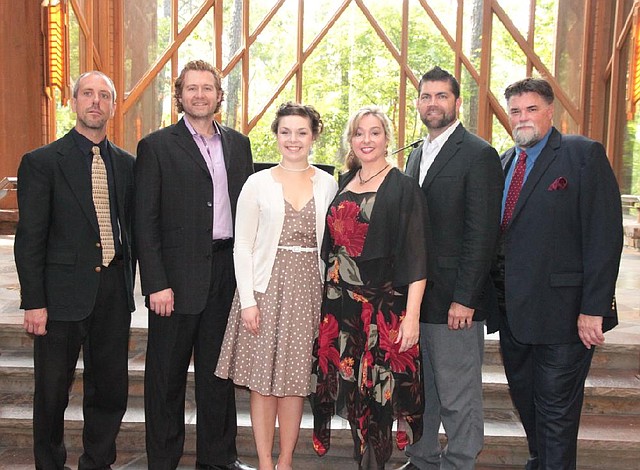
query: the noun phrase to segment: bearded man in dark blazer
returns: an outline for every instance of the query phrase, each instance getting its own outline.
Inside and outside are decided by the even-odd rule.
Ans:
[[[497,244],[503,177],[498,154],[489,144],[464,128],[457,118],[461,103],[459,82],[448,72],[436,66],[420,78],[417,106],[421,118],[430,133],[423,144],[412,152],[407,162],[406,173],[419,179],[429,210],[427,245],[427,285],[421,307],[420,343],[423,359],[425,405],[423,438],[406,449],[409,460],[402,469],[475,469],[475,460],[483,445],[482,364],[484,345],[484,322],[488,311],[486,302],[492,289],[489,273]],[[442,450],[438,437],[441,422],[448,437],[448,445]]]
[[[491,329],[499,328],[501,349],[511,395],[525,429],[530,455],[526,469],[576,469],[577,437],[585,383],[595,348],[604,342],[603,333],[617,325],[617,313],[614,295],[623,241],[621,206],[618,186],[602,145],[586,137],[562,134],[553,127],[554,93],[549,83],[544,79],[528,78],[508,86],[505,93],[512,132],[516,146],[501,155],[506,177],[503,206],[502,233],[497,265],[494,273],[501,309],[494,314]]]
[[[116,458],[116,439],[127,404],[128,390],[128,343],[131,314],[135,307],[133,296],[132,216],[133,212],[134,157],[106,140],[107,123],[115,112],[116,92],[112,80],[101,72],[93,71],[81,75],[74,84],[71,106],[76,115],[76,126],[61,139],[28,153],[23,157],[18,172],[18,202],[20,215],[15,240],[15,259],[21,287],[21,308],[25,309],[24,326],[27,332],[34,334],[34,374],[35,378],[33,427],[35,467],[42,470],[63,469],[67,456],[64,440],[64,415],[80,350],[83,349],[83,405],[84,417],[83,440],[84,451],[77,466],[81,470],[110,468]],[[95,186],[103,188],[102,199],[95,199]],[[100,172],[104,176],[98,183],[91,177]],[[97,210],[104,204],[105,211]]]
[[[235,288],[235,280],[232,256],[234,219],[237,200],[242,186],[253,170],[250,142],[247,137],[214,121],[223,98],[220,73],[211,65],[197,59],[186,64],[175,83],[176,108],[185,115],[178,123],[155,132],[142,139],[138,144],[136,174],[136,234],[139,245],[139,257],[142,289],[149,309],[149,333],[145,372],[146,443],[149,469],[176,469],[182,456],[185,432],[184,417],[187,374],[192,354],[195,368],[195,395],[197,406],[197,469],[246,469],[250,467],[238,461],[235,441],[237,428],[234,388],[232,381],[214,376]]]

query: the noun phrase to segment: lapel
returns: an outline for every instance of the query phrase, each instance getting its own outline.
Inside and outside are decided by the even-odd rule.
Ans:
[[[466,131],[461,122],[456,129],[446,141],[427,172],[422,185],[423,188],[427,189],[433,181],[438,173],[446,166],[449,161],[460,149],[464,135]]]
[[[421,160],[423,144],[420,144],[417,148],[413,149],[407,161],[407,164],[405,169],[405,173],[417,180],[419,179],[419,175],[420,161]]]
[[[184,117],[182,117],[175,126],[172,132],[177,137],[176,142],[195,163],[210,177],[210,173],[207,165],[201,153],[184,121]]]
[[[536,160],[534,165],[522,188],[511,218],[511,224],[516,218],[529,197],[538,185],[542,176],[557,157],[561,142],[561,135],[554,127],[547,143]]]
[[[89,220],[97,235],[99,235],[98,223],[92,197],[91,178],[87,165],[81,152],[75,144],[72,135],[69,133],[62,138],[61,146],[58,151],[59,155],[58,164],[63,175],[71,191],[74,195],[87,219]]]
[[[501,163],[505,176],[505,178],[507,174],[515,156],[515,147],[512,147],[512,148],[506,151],[501,157]]]
[[[127,183],[126,175],[128,170],[126,162],[119,148],[115,147],[109,140],[108,142],[114,176],[114,184],[116,195],[116,199],[119,221],[124,228],[123,232],[127,231],[125,212],[125,206]],[[124,239],[124,233],[121,235]]]
[[[217,126],[220,132],[221,138],[221,142],[223,155],[226,168],[228,172],[231,162],[231,144],[230,139],[229,132],[227,128],[217,123]]]

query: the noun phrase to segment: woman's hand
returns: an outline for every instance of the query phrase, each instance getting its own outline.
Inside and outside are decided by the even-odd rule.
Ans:
[[[398,336],[395,342],[396,344],[401,342],[399,352],[402,353],[406,351],[415,345],[416,345],[419,339],[419,315],[406,315],[400,325],[399,329]]]
[[[260,312],[257,306],[252,306],[241,310],[241,315],[242,323],[245,329],[252,335],[257,336],[259,332]]]

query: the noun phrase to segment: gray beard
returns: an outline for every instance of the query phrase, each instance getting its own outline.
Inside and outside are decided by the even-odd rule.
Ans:
[[[539,132],[535,130],[529,133],[525,131],[513,130],[512,135],[514,141],[518,147],[529,148],[534,145],[540,141],[540,137]]]

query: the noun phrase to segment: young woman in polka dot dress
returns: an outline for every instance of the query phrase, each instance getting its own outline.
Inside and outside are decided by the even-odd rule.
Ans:
[[[329,205],[337,190],[337,183],[331,175],[310,165],[308,159],[312,144],[322,130],[320,115],[313,107],[294,103],[280,105],[271,127],[276,136],[281,158],[279,165],[252,175],[243,188],[238,201],[234,253],[237,289],[216,371],[216,376],[232,379],[235,384],[248,387],[251,391],[251,417],[260,470],[273,470],[272,453],[276,416],[279,424],[280,448],[277,470],[290,470],[303,410],[303,400],[311,391],[311,368],[313,339],[318,329],[324,267],[318,251],[324,231],[324,220]]]

